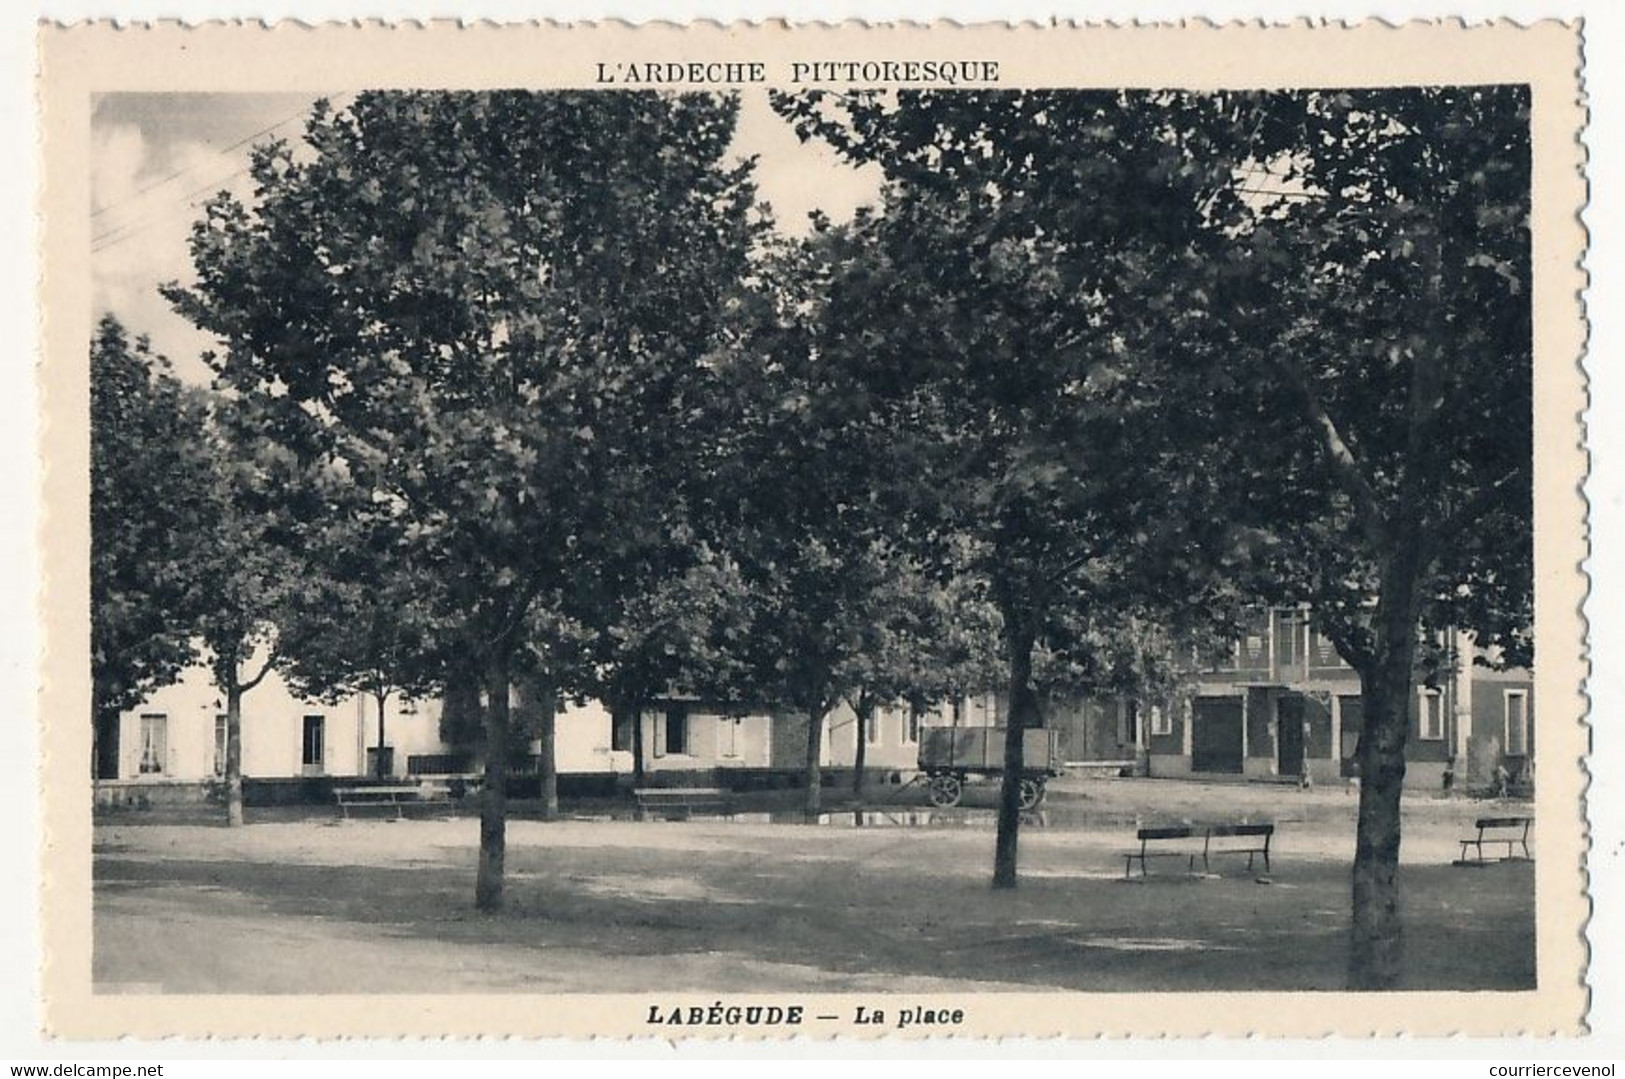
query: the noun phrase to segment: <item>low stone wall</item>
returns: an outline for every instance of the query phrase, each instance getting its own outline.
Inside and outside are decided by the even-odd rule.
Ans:
[[[202,804],[210,800],[213,785],[198,781],[156,780],[95,780],[93,805],[96,810],[111,811],[148,809],[157,806]]]
[[[1182,754],[1153,754],[1148,755],[1147,775],[1155,777],[1189,777],[1192,773],[1191,758]]]

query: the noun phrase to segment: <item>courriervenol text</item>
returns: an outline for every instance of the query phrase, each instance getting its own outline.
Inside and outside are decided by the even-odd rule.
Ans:
[[[938,85],[949,86],[998,84],[1000,63],[994,59],[944,58],[853,61],[797,61],[771,71],[765,62],[649,61],[626,62],[606,61],[596,63],[595,82],[600,85],[646,86],[661,85],[727,85],[762,84],[771,81],[805,85],[838,83]]]

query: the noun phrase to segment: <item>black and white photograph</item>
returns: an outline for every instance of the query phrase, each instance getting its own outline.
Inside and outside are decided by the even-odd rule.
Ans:
[[[99,1000],[619,994],[615,1027],[651,1035],[952,1034],[975,1026],[972,1001],[1005,994],[1352,994],[1327,1000],[1463,993],[1512,1002],[1570,993],[1580,957],[1554,979],[1543,928],[1574,938],[1578,882],[1580,687],[1536,674],[1578,669],[1577,568],[1539,544],[1581,537],[1575,416],[1541,412],[1543,369],[1577,385],[1576,356],[1540,354],[1537,300],[1575,268],[1536,257],[1536,91],[1527,79],[1308,84],[1025,86],[1015,60],[955,49],[767,66],[602,56],[558,88],[350,86],[299,90],[96,89],[87,102],[88,329],[71,358],[86,383],[86,631],[76,767],[88,842],[88,993]]]

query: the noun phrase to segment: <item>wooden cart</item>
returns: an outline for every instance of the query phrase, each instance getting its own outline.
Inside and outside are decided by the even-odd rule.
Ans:
[[[926,727],[921,730],[918,758],[919,769],[928,777],[928,793],[932,805],[950,807],[959,804],[965,783],[976,780],[998,780],[1003,776],[1006,727]],[[1021,779],[1020,805],[1023,810],[1035,808],[1045,798],[1047,778],[1061,774],[1059,751],[1059,731],[1047,729],[1028,729],[1023,732],[1024,765]]]

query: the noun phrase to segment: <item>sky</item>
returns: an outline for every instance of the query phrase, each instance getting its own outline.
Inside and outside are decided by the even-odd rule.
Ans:
[[[133,332],[149,336],[156,351],[170,358],[178,375],[191,382],[207,382],[211,375],[199,356],[214,342],[175,313],[157,290],[165,282],[191,283],[193,276],[187,249],[187,236],[205,201],[222,189],[250,202],[253,188],[247,172],[252,145],[274,138],[298,139],[315,94],[121,93],[98,97],[92,114],[91,261],[95,318],[111,311]],[[875,199],[880,183],[875,169],[853,170],[820,143],[801,144],[791,127],[769,109],[765,91],[746,91],[733,151],[736,156],[758,155],[757,180],[760,196],[772,206],[781,230],[804,233],[807,215],[816,208],[837,221],[848,220],[858,207]],[[334,93],[328,97],[341,108],[351,95]]]

